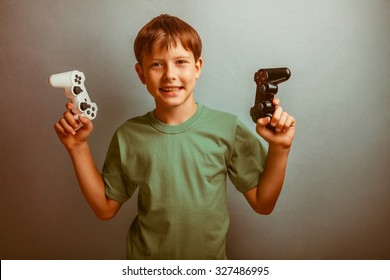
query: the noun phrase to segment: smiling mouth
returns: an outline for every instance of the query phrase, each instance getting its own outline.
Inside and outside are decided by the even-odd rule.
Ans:
[[[183,88],[181,87],[163,87],[159,89],[161,90],[160,91],[167,93],[174,93],[178,92]]]

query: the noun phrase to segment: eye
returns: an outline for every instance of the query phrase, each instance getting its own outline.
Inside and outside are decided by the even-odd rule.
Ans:
[[[177,64],[181,65],[179,64],[185,64],[188,62],[185,60],[178,60],[177,63]]]
[[[163,66],[162,63],[158,62],[155,62],[151,64],[151,67],[154,68],[162,67]]]

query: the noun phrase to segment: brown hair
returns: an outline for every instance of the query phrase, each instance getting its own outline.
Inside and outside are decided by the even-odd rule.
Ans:
[[[172,46],[177,46],[179,41],[185,49],[192,52],[196,61],[201,57],[202,42],[200,37],[194,28],[182,20],[174,16],[164,14],[154,18],[143,27],[139,32],[134,42],[134,52],[138,63],[142,64],[142,56],[151,54],[153,46],[157,42],[159,43],[161,48],[165,46],[167,50]]]

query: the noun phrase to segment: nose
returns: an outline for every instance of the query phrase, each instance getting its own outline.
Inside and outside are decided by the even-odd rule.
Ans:
[[[173,65],[169,64],[167,64],[165,68],[164,77],[165,80],[175,80],[176,78],[176,74],[175,67]]]

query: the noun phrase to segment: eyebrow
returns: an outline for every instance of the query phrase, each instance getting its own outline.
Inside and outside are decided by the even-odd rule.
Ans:
[[[191,59],[192,57],[193,56],[189,56],[179,55],[180,56],[173,57],[172,60],[188,59]],[[150,59],[154,61],[163,61],[166,60],[158,57],[157,57],[151,57]]]

